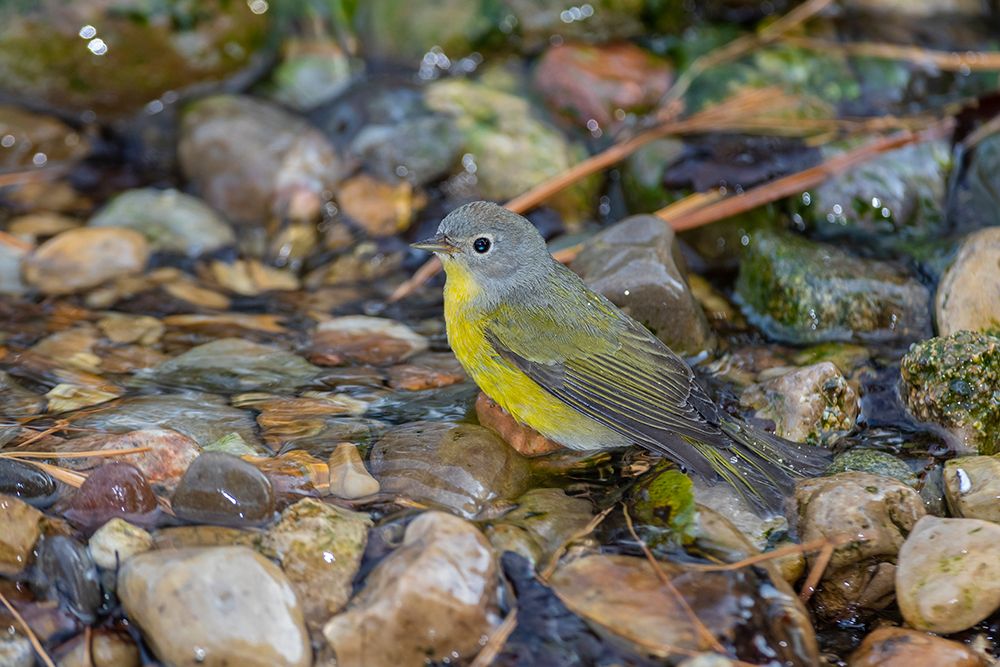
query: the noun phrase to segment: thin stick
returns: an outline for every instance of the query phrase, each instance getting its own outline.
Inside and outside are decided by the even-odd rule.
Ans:
[[[804,604],[808,602],[814,593],[824,572],[832,557],[835,547],[832,542],[824,546],[820,552],[799,594],[801,600]]]
[[[13,616],[19,625],[22,627],[34,649],[47,667],[55,667],[54,663],[43,647],[37,636],[21,615],[13,606],[2,592],[0,592],[0,601]]]
[[[517,608],[515,607],[510,611],[505,619],[490,636],[486,644],[471,663],[470,667],[487,667],[492,664],[502,650],[510,636],[516,628],[517,622]]]
[[[569,536],[553,553],[544,569],[539,574],[539,578],[543,581],[547,581],[555,570],[559,560],[565,552],[570,544],[592,533],[603,521],[613,509],[613,506],[606,509],[591,519],[585,527]]]
[[[747,211],[757,207],[801,192],[817,185],[829,178],[867,161],[885,152],[909,145],[945,136],[951,123],[943,122],[921,132],[906,131],[879,139],[832,158],[821,164],[781,178],[679,216],[673,216],[668,206],[655,214],[667,220],[676,231],[691,229]]]
[[[702,639],[715,651],[725,656],[729,655],[711,631],[707,628],[672,582],[670,578],[664,571],[646,544],[638,535],[635,529],[627,507],[623,504],[622,509],[629,532],[639,545],[660,580],[676,599]]]
[[[59,459],[64,458],[68,459],[83,458],[102,458],[140,453],[151,451],[151,447],[143,447],[103,450],[88,450],[80,452],[58,452],[12,451],[0,452],[0,458],[34,458],[45,459],[50,458]]]
[[[806,49],[827,52],[837,52],[852,56],[869,57],[890,60],[906,61],[921,65],[926,65],[942,71],[975,72],[991,72],[1000,70],[1000,52],[947,51],[935,50],[912,46],[878,42],[839,42],[817,38],[803,37],[786,37],[784,41],[791,45]]]
[[[850,539],[844,536],[835,540],[827,538],[819,538],[803,544],[790,544],[774,550],[762,553],[731,563],[708,565],[710,564],[692,564],[691,567],[705,572],[731,571],[747,567],[796,553],[806,553],[823,549],[830,543],[835,547],[846,542]]]

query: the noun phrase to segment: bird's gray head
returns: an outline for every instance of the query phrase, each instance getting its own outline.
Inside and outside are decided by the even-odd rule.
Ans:
[[[481,286],[498,289],[509,288],[518,284],[531,283],[545,274],[552,264],[544,239],[528,220],[494,203],[481,201],[464,205],[452,212],[442,220],[434,237],[412,245],[414,247],[431,251],[440,257],[449,276],[461,273],[463,278],[470,278]]]

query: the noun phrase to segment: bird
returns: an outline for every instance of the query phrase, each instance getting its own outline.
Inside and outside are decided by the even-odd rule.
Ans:
[[[700,384],[690,366],[658,338],[600,294],[590,289],[578,275],[552,257],[542,236],[529,220],[493,202],[466,203],[444,217],[433,237],[410,245],[437,255],[445,269],[444,312],[448,342],[458,361],[481,390],[517,421],[569,450],[596,451],[637,445],[670,460],[710,482],[725,481],[759,511],[780,511],[794,487],[797,478],[820,475],[830,462],[827,450],[792,442],[753,427],[719,408]]]

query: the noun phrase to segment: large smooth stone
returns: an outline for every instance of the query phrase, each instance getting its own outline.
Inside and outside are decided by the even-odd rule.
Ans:
[[[936,294],[935,305],[936,320],[939,333],[944,336],[963,330],[983,330],[1000,328],[1000,227],[990,227],[971,234],[964,240],[954,261],[941,278]]]
[[[986,667],[987,661],[970,647],[958,642],[948,640],[915,630],[895,627],[881,627],[870,633],[848,660],[848,667]]]
[[[73,495],[66,517],[75,523],[88,527],[96,527],[116,517],[128,519],[134,522],[149,522],[158,505],[154,492],[142,474],[135,466],[121,462],[108,462],[93,471]]]
[[[368,531],[372,524],[368,515],[347,510],[312,499],[304,499],[286,509],[280,520],[263,538],[262,547],[268,555],[273,555],[281,564],[282,568],[298,595],[306,621],[310,627],[320,628],[332,615],[341,610],[351,597],[354,578],[360,566],[367,542]]]
[[[103,525],[92,535],[88,543],[88,548],[94,561],[99,567],[109,570],[114,570],[131,557],[151,549],[153,545],[153,539],[149,532],[142,528],[129,523],[120,518],[114,518]]]
[[[515,498],[527,489],[529,471],[526,460],[491,431],[480,426],[420,421],[397,427],[386,433],[371,450],[369,461],[371,472],[379,481],[383,492],[400,495],[422,503],[445,508],[469,518],[474,518],[496,501]]]
[[[270,521],[274,516],[275,494],[271,484],[267,477],[253,465],[239,458],[219,452],[203,452],[190,466],[181,479],[171,500],[171,506],[179,518],[198,523],[209,523],[237,527],[257,525]]]
[[[32,558],[32,550],[41,533],[42,513],[21,500],[12,496],[0,495],[0,524],[4,528],[0,532],[0,575],[13,575],[23,571]]]
[[[118,593],[129,619],[138,624],[157,657],[165,663],[179,667],[271,667],[275,665],[305,667],[311,664],[311,651],[299,604],[292,586],[277,566],[248,548],[238,547],[175,549],[152,551],[133,557],[123,566],[118,577]]]
[[[89,220],[88,225],[92,227],[117,227],[133,229],[145,237],[154,251],[177,253],[193,257],[235,244],[235,235],[231,227],[210,207],[199,199],[173,189],[160,190],[153,188],[143,188],[124,192],[116,196]]]
[[[139,273],[145,268],[150,252],[149,245],[142,235],[132,230],[116,228],[76,228],[64,232],[45,242],[25,259],[23,269],[24,278],[30,284],[45,294],[60,295],[81,291],[94,287],[114,278]]]
[[[383,560],[367,578],[365,587],[346,611],[332,618],[322,631],[341,667],[391,667],[405,665],[421,665],[428,661],[467,659],[475,655],[498,622],[495,596],[497,581],[497,565],[488,541],[471,523],[443,512],[425,512],[407,526],[402,545]]]
[[[917,629],[943,634],[959,632],[973,626],[1000,608],[1000,525],[975,519],[945,519],[928,516],[918,522],[900,550],[896,575],[897,596],[900,610],[907,623]]]

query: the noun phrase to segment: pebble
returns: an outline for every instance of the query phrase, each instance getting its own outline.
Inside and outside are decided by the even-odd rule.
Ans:
[[[297,594],[307,623],[312,628],[318,629],[346,605],[352,594],[354,578],[360,566],[367,542],[368,531],[372,524],[367,514],[353,512],[313,499],[304,499],[286,509],[282,514],[281,520],[264,535],[262,546],[264,553],[277,559]]]
[[[146,265],[150,252],[149,245],[143,236],[135,231],[118,228],[76,228],[64,232],[45,242],[24,260],[23,273],[26,282],[47,295],[62,295],[86,290],[118,277],[140,273]]]
[[[881,627],[868,634],[856,651],[852,653],[847,663],[849,667],[987,667],[987,660],[968,646],[963,644],[911,629],[895,627]]]
[[[98,529],[91,537],[88,543],[90,553],[95,563],[100,567],[107,570],[114,570],[134,555],[150,550],[153,546],[153,538],[149,532],[120,518],[113,518]]]
[[[444,387],[461,382],[467,379],[466,374],[453,354],[426,352],[410,358],[406,363],[393,366],[387,369],[389,386],[396,390],[415,391]]]
[[[124,344],[136,343],[145,346],[149,346],[158,342],[164,333],[165,327],[161,320],[154,317],[142,315],[135,315],[113,312],[109,312],[97,322],[98,329],[113,343]]]
[[[795,489],[799,536],[802,542],[825,538],[835,539],[850,538],[835,548],[816,598],[819,609],[827,618],[839,617],[859,609],[878,610],[892,603],[896,557],[909,532],[925,513],[922,499],[913,488],[895,479],[861,472],[845,472],[830,476],[800,481]],[[816,560],[814,555],[809,558],[810,567]]]
[[[958,517],[980,519],[1000,524],[1000,455],[987,456],[962,457],[946,461],[944,468],[944,489],[948,505],[954,515]]]
[[[896,576],[896,585],[899,607],[905,621],[914,628],[940,634],[951,634],[971,627],[1000,608],[1000,525],[976,519],[948,519],[926,516],[917,523],[899,552]]]
[[[383,492],[402,496],[421,503],[447,509],[467,518],[475,518],[499,501],[512,500],[528,489],[529,475],[527,461],[489,430],[480,426],[423,421],[417,421],[390,429],[373,447],[369,456],[370,470],[379,481]]]
[[[405,180],[394,183],[384,182],[363,173],[344,181],[339,187],[337,194],[343,213],[360,226],[370,237],[379,238],[392,237],[405,231],[411,224],[417,210],[423,207],[426,202],[426,196],[419,191],[415,191],[411,183]]]
[[[22,500],[8,495],[0,495],[0,524],[4,527],[0,534],[0,575],[14,575],[23,571],[32,558],[32,551],[41,533],[42,513]]]
[[[45,407],[45,400],[40,396],[24,388],[14,378],[4,371],[0,371],[0,411],[9,418],[26,417],[32,416],[43,411]]]
[[[935,304],[936,322],[940,336],[945,336],[964,330],[979,331],[996,328],[1000,320],[1000,228],[990,227],[970,234],[963,242],[953,262],[941,278],[936,295]]]
[[[397,364],[420,352],[425,351],[429,345],[427,339],[401,323],[392,320],[358,315],[341,317],[320,323],[313,335],[309,358],[316,364],[331,366],[350,364],[370,364],[378,366]]]
[[[347,442],[338,444],[329,459],[329,491],[331,495],[350,500],[366,497],[378,493],[380,489],[380,484],[366,469],[356,445]]]
[[[139,648],[127,633],[111,630],[97,629],[88,634],[80,634],[59,647],[53,653],[59,667],[139,667],[142,663]]]
[[[15,497],[35,507],[43,509],[51,505],[57,498],[58,490],[56,483],[50,475],[36,466],[9,458],[1,458],[0,463],[0,494]]]
[[[432,511],[421,514],[407,526],[402,545],[385,558],[368,576],[364,587],[346,611],[333,617],[323,629],[323,634],[335,654],[338,667],[397,667],[401,665],[421,665],[428,661],[466,660],[475,655],[499,621],[496,608],[497,565],[489,543],[474,525],[453,515]]]
[[[480,425],[494,431],[508,444],[519,453],[527,457],[540,456],[564,449],[561,445],[549,439],[527,426],[520,423],[505,411],[492,399],[480,391],[475,406],[476,414]]]
[[[124,518],[137,523],[151,523],[158,506],[156,497],[151,487],[142,474],[135,466],[122,462],[108,462],[91,472],[81,486],[73,495],[65,515],[70,521],[88,528],[96,527],[116,517]]]
[[[70,612],[83,622],[89,624],[96,620],[98,611],[104,600],[99,573],[90,553],[84,545],[69,537],[62,535],[46,536],[39,542],[36,566],[33,571],[32,583],[34,588],[49,599],[58,599],[65,603]]]
[[[235,527],[258,525],[269,521],[273,518],[275,507],[275,496],[271,483],[264,474],[251,464],[239,458],[218,452],[204,452],[194,460],[179,482],[171,501],[172,508],[178,517],[192,522],[217,524]]]
[[[270,561],[243,546],[157,550],[134,556],[119,570],[117,591],[129,619],[140,627],[156,656],[166,664],[184,666],[224,667],[228,665],[251,667],[270,667],[274,665],[305,667],[311,664],[311,650],[301,611],[294,589],[280,569]]]

